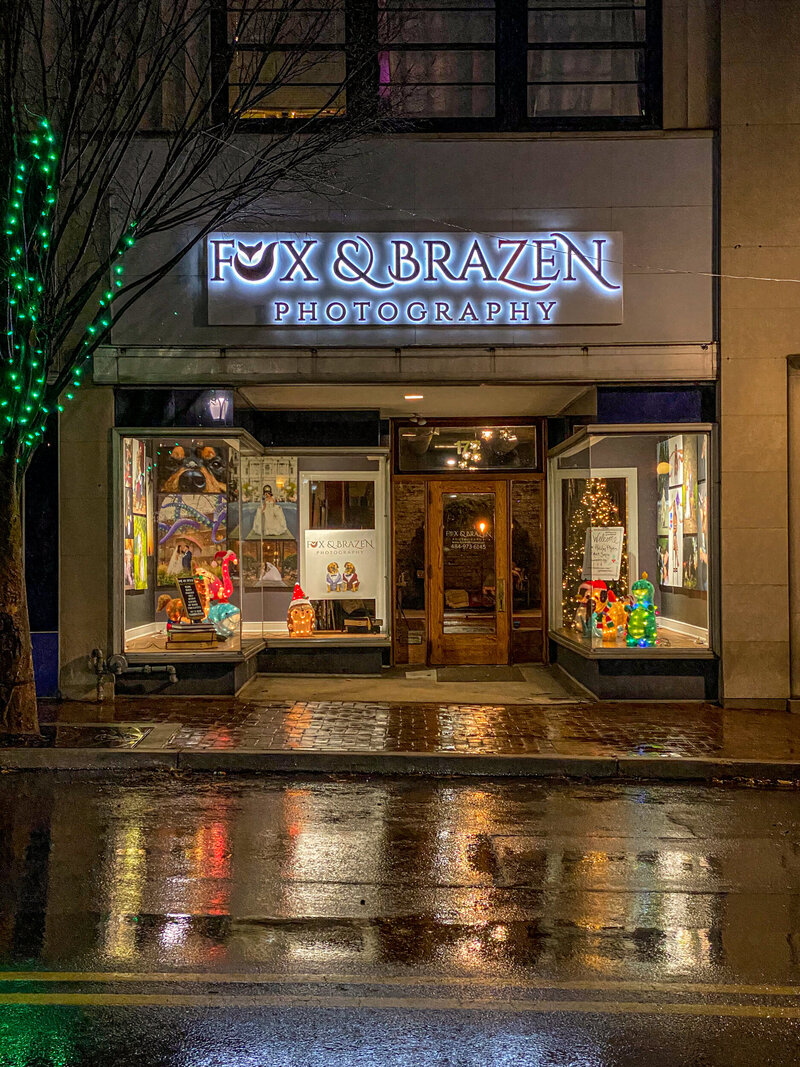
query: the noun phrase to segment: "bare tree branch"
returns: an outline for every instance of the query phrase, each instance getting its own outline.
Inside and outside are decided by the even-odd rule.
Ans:
[[[1,339],[0,444],[15,451],[24,467],[63,391],[78,386],[88,357],[108,338],[112,316],[117,321],[204,236],[291,185],[314,183],[332,152],[385,124],[374,84],[372,106],[365,106],[363,87],[374,75],[377,41],[344,41],[344,0],[234,0],[229,6],[208,0],[7,0],[8,18],[3,44],[2,103],[0,107],[0,176],[11,219],[2,253],[7,326]],[[174,250],[165,260],[151,259],[145,274],[128,283],[123,274],[127,246],[168,232],[175,235]],[[33,140],[45,119],[53,136],[52,171],[45,169]],[[228,19],[225,40],[210,40],[211,28]],[[278,120],[252,136],[253,116]]]

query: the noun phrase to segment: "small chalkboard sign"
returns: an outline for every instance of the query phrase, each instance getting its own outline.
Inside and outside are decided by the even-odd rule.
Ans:
[[[178,586],[179,592],[185,608],[187,616],[192,622],[202,621],[205,617],[205,613],[198,592],[194,577],[188,576],[176,577],[176,582]]]

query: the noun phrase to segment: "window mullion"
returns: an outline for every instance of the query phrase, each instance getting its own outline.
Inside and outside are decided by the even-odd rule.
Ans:
[[[357,114],[374,114],[378,92],[379,78],[378,6],[374,0],[345,0],[345,53],[347,88],[347,112],[352,117]]]
[[[209,13],[209,32],[212,54],[210,68],[212,103],[211,112],[213,123],[220,125],[227,120],[230,106],[229,95],[229,72],[232,52],[228,40],[228,6],[226,0],[214,0]]]
[[[504,130],[518,130],[526,124],[527,106],[527,0],[497,0],[496,7],[495,92],[495,114],[498,127]]]

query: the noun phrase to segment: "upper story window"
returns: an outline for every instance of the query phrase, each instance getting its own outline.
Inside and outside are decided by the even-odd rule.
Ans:
[[[231,0],[227,8],[228,74],[228,107],[245,118],[265,120],[336,117],[346,112],[347,78],[345,8],[344,0]]]
[[[391,114],[426,120],[463,118],[493,120],[497,109],[495,88],[497,17],[495,0],[474,0],[470,5],[463,0],[383,0],[379,5],[379,61],[381,97]]]
[[[661,122],[661,0],[277,0],[230,0],[227,10],[227,100],[244,118],[269,121],[343,116],[362,106],[400,121],[401,129],[442,130],[510,130],[655,127]]]
[[[620,118],[645,118],[649,111],[648,5],[647,0],[608,0],[588,4],[583,0],[528,0],[527,113],[531,119]]]

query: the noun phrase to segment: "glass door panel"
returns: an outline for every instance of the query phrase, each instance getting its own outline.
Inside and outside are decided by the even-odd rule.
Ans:
[[[428,483],[428,609],[431,664],[507,664],[509,655],[508,548],[510,537],[508,519],[508,487],[506,481],[476,480],[432,481]]]
[[[443,499],[443,521],[439,532],[442,539],[443,583],[443,632],[452,634],[471,633],[496,634],[496,600],[497,578],[495,527],[496,500],[494,492],[482,493],[446,493]]]

